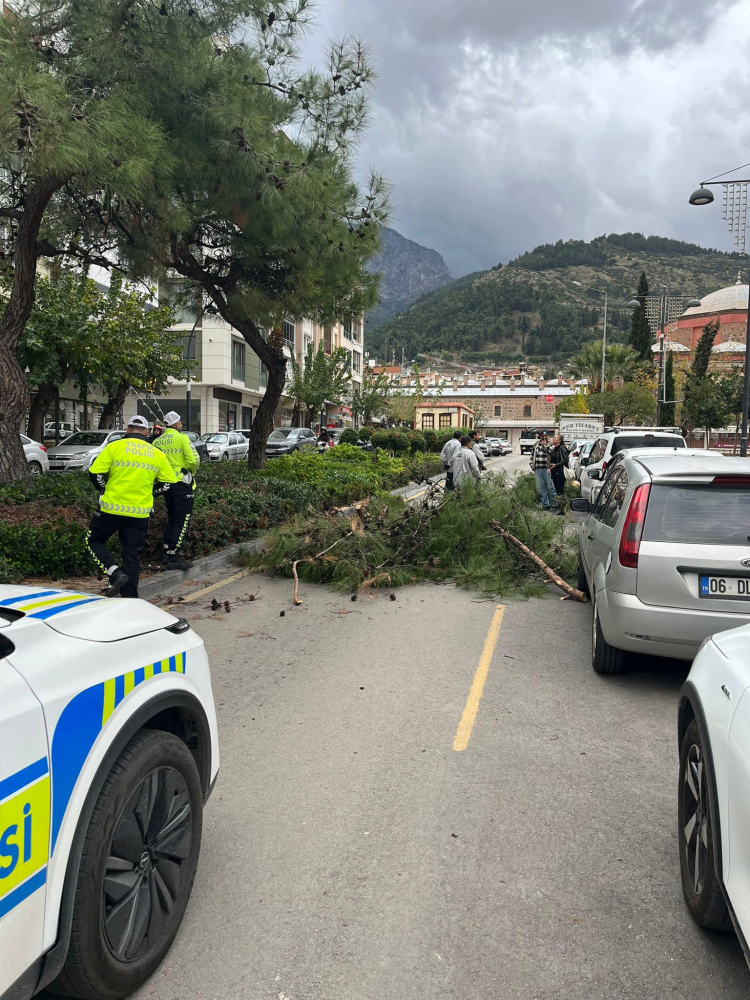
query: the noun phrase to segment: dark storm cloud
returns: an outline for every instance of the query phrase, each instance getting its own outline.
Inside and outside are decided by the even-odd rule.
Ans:
[[[703,212],[687,207],[687,196],[699,179],[750,159],[750,79],[744,65],[750,46],[750,0],[503,0],[480,0],[462,5],[453,0],[319,0],[318,25],[303,53],[308,60],[324,39],[350,33],[368,42],[380,76],[370,131],[360,152],[359,166],[375,165],[394,183],[394,225],[408,237],[439,249],[456,275],[506,260],[536,244],[560,238],[589,238],[607,231],[642,230],[732,249],[716,209]]]

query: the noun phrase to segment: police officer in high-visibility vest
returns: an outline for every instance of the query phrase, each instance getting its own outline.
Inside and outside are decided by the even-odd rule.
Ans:
[[[176,411],[171,411],[164,416],[165,431],[153,441],[154,447],[163,452],[174,472],[180,481],[165,494],[168,518],[163,537],[163,545],[166,568],[185,570],[194,565],[180,556],[177,552],[184,541],[193,509],[195,482],[194,476],[199,464],[199,457],[187,435],[183,433],[180,415]]]
[[[92,519],[87,536],[87,546],[97,565],[109,576],[109,586],[105,592],[106,597],[118,596],[137,598],[140,563],[155,493],[167,491],[179,480],[166,457],[146,440],[149,429],[148,422],[143,416],[135,416],[130,419],[125,436],[108,444],[90,465],[89,477],[100,493],[99,510]],[[114,533],[118,533],[122,554],[122,567],[116,563],[105,544]]]

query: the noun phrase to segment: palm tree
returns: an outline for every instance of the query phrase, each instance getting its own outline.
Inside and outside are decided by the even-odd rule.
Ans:
[[[602,341],[592,341],[584,345],[576,355],[569,360],[567,368],[571,376],[577,379],[588,379],[590,392],[600,391],[602,356]],[[605,348],[605,383],[610,384],[617,378],[627,379],[632,374],[639,356],[625,344],[612,343]]]

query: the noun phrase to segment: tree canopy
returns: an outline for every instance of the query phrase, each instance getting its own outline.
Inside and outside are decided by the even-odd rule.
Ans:
[[[591,388],[600,387],[602,366],[602,340],[588,343],[568,362],[568,371],[574,379],[588,379]],[[617,378],[628,379],[634,370],[638,357],[628,346],[616,343],[608,343],[604,350],[605,370],[605,383],[610,384]]]
[[[348,390],[350,374],[349,365],[350,358],[349,353],[345,348],[339,347],[327,355],[322,341],[316,351],[310,342],[303,358],[292,358],[291,364],[292,372],[285,391],[286,395],[294,401],[294,417],[293,422],[295,426],[303,425],[309,427],[313,418],[317,416],[327,401],[338,405]]]
[[[645,271],[642,271],[636,296],[641,305],[633,311],[629,343],[632,349],[637,353],[641,360],[651,360],[652,335],[646,312],[646,298],[649,293],[649,285]]]

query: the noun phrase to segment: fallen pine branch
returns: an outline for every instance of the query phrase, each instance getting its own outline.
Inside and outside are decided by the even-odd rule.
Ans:
[[[292,566],[292,572],[294,580],[293,602],[295,606],[299,606],[302,602],[298,597],[298,590],[299,580],[297,570],[297,566],[299,562],[306,562],[311,563],[321,558],[333,548],[356,532],[354,528],[325,549],[313,556],[293,561]]]
[[[581,591],[571,586],[556,573],[540,558],[518,539],[510,533],[496,520],[491,520],[489,525],[507,541],[511,543],[530,560],[557,586],[569,596],[582,603],[587,603],[586,595]]]

